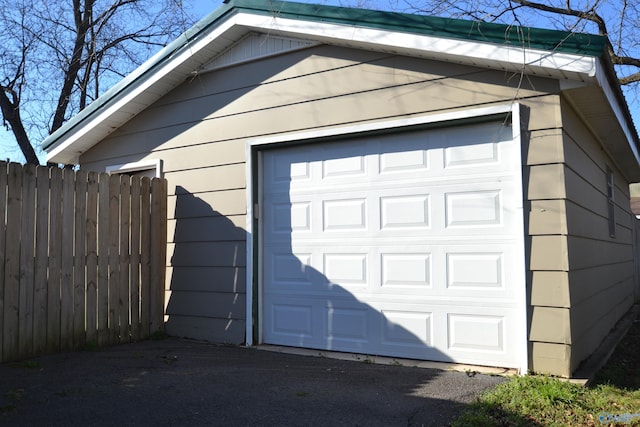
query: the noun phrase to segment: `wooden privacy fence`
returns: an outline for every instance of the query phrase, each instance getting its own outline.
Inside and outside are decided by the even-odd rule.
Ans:
[[[166,258],[166,214],[167,188],[165,180],[144,178],[14,164],[0,163],[0,362],[27,358],[40,353],[71,350],[143,339],[163,328],[163,294]]]

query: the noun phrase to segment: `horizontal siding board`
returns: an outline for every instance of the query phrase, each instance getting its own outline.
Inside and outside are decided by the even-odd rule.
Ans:
[[[609,288],[632,277],[634,273],[634,264],[632,260],[612,265],[589,266],[583,269],[576,269],[569,272],[571,299],[572,305],[578,305],[587,299],[591,298]]]
[[[568,240],[569,256],[569,265],[570,269],[580,269],[589,267],[620,263],[634,260],[634,255],[631,245],[621,244],[614,242],[610,242],[594,240],[580,237],[569,236]]]
[[[211,216],[217,214],[227,216],[246,214],[246,193],[245,189],[216,191],[193,194],[179,194],[168,197],[168,214],[170,219],[179,219]]]
[[[566,308],[550,307],[533,307],[530,327],[529,338],[531,341],[552,343],[565,344],[571,344],[571,310]]]
[[[229,165],[175,172],[164,174],[169,184],[169,195],[201,193],[199,192],[246,188],[246,183],[245,166],[243,162],[242,164]]]
[[[170,335],[180,337],[186,337],[220,343],[241,344],[244,342],[245,330],[245,321],[238,319],[225,319],[204,317],[169,315],[165,327],[166,332]]]
[[[221,141],[199,145],[182,147],[176,149],[171,156],[164,159],[163,168],[165,172],[170,172],[189,169],[196,167],[209,166],[216,166],[237,163],[241,163],[246,161],[246,148],[244,144],[236,140]],[[157,152],[156,155],[161,156],[163,152]]]
[[[566,200],[556,199],[554,200],[535,200],[531,201],[531,205],[529,213],[529,235],[535,235],[568,234],[568,228],[566,212]]]
[[[246,239],[247,232],[243,228],[246,224],[246,220],[244,215],[236,216],[219,216],[195,218],[184,218],[177,220],[168,220],[168,238],[170,242],[209,242],[218,241],[241,240]]]
[[[246,307],[244,294],[209,292],[196,292],[174,291],[170,295],[165,314],[169,316],[178,315],[227,319],[245,319],[246,315]]]
[[[564,182],[564,176],[565,172],[562,164],[551,164],[547,165],[538,165],[529,167],[528,179],[528,183],[525,183],[526,192],[526,196],[529,200],[552,199],[562,199],[566,197]]]
[[[534,271],[538,270],[543,271],[568,271],[568,249],[566,236],[533,236],[531,239],[530,262],[529,268]]]
[[[246,241],[231,242],[219,242],[169,243],[167,249],[168,259],[171,265],[175,267],[200,266],[203,267],[246,267]]]
[[[167,285],[165,289],[179,291],[193,291],[229,293],[246,293],[246,269],[243,267],[169,267],[167,270]]]
[[[568,200],[566,204],[568,220],[568,232],[571,236],[590,238],[596,240],[611,241],[609,233],[608,222],[607,217],[589,210]],[[620,225],[616,236],[615,243],[632,245],[632,238],[631,231]]]
[[[571,317],[574,340],[576,347],[575,351],[585,357],[589,355],[606,336],[625,312],[632,306],[633,278],[629,278],[612,286],[572,307]],[[609,304],[603,304],[603,301],[609,301]],[[583,351],[577,350],[583,346]]]
[[[571,346],[567,344],[562,344],[538,342],[531,343],[531,370],[536,373],[555,375],[565,377],[569,377],[573,372],[570,362],[571,356]]]
[[[168,194],[172,195],[181,194],[190,194],[200,192],[231,189],[238,189],[246,187],[246,180],[245,163],[198,169],[170,173],[164,174],[169,183]]]
[[[564,162],[565,158],[563,143],[562,132],[560,129],[542,129],[529,132],[528,141],[524,155],[524,163],[527,165],[536,165],[556,163],[560,163]]]
[[[538,306],[566,308],[571,308],[571,289],[569,283],[569,273],[564,271],[533,271],[531,282],[531,306]]]

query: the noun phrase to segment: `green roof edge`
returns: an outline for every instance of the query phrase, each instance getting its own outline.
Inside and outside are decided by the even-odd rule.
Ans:
[[[398,32],[505,45],[522,46],[550,51],[557,51],[590,56],[601,57],[608,42],[606,37],[595,35],[498,24],[421,15],[353,8],[271,0],[225,0],[223,4],[170,43],[135,70],[108,90],[94,102],[73,117],[63,125],[61,134],[54,132],[42,141],[42,148],[46,150],[56,143],[59,138],[71,131],[118,96],[126,89],[161,66],[166,61],[186,48],[207,30],[229,15],[241,11],[307,21],[324,22],[380,29]]]
[[[606,37],[597,35],[500,24],[413,14],[301,3],[283,1],[247,0],[227,0],[226,3],[238,9],[250,10],[257,13],[317,22],[328,22],[390,30],[392,31],[456,39],[460,39],[505,45],[523,46],[545,50],[600,57],[603,53],[608,42]]]

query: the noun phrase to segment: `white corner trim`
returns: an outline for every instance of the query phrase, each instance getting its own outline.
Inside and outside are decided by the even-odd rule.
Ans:
[[[245,285],[246,318],[245,327],[245,345],[250,347],[257,343],[253,342],[253,304],[254,298],[253,283],[253,275],[259,271],[259,267],[253,265],[254,243],[259,241],[253,238],[254,229],[253,228],[254,218],[253,181],[254,167],[252,150],[250,144],[245,144],[246,158],[246,165],[245,169],[246,179],[246,254],[246,265],[245,272],[246,276]]]
[[[157,160],[152,160],[136,162],[122,164],[109,166],[105,167],[105,172],[111,174],[121,173],[125,173],[149,170],[154,170],[155,174],[155,177],[162,177],[162,160],[156,159]]]
[[[515,290],[518,300],[518,309],[520,310],[519,323],[516,334],[517,343],[515,347],[519,353],[519,375],[526,375],[528,372],[529,357],[528,350],[528,318],[527,295],[526,291],[527,287],[526,275],[527,269],[526,263],[525,242],[525,232],[524,222],[525,214],[523,201],[518,207],[522,220],[519,224],[519,239],[518,254],[514,258],[518,264],[516,270],[521,272],[519,279],[520,283],[515,285]],[[524,190],[522,172],[522,140],[521,105],[516,102],[512,106],[511,116],[512,120],[512,135],[518,149],[515,155],[520,172],[513,174],[522,195]]]

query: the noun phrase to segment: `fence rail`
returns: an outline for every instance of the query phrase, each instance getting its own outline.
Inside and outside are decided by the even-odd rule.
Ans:
[[[0,362],[23,359],[43,353],[107,345],[146,338],[163,327],[163,293],[166,252],[166,212],[167,188],[165,180],[105,174],[0,162]]]

